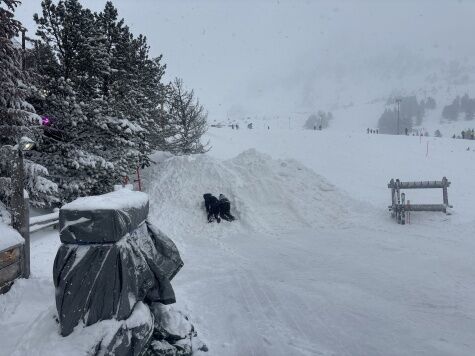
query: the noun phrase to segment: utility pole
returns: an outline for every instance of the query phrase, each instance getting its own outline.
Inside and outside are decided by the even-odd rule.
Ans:
[[[26,29],[24,28],[21,29],[22,37],[22,68],[21,68],[24,72],[26,65],[26,37],[25,35]]]
[[[402,101],[401,97],[396,99],[397,107],[397,135],[401,134],[400,133],[400,104]]]
[[[25,278],[29,278],[30,274],[30,247],[29,224],[29,216],[28,197],[25,193],[24,186],[24,175],[23,152],[19,147],[18,149],[12,149],[12,175],[11,179],[12,183],[11,210],[11,224],[13,228],[17,230],[24,239],[24,257],[22,263],[22,276]]]

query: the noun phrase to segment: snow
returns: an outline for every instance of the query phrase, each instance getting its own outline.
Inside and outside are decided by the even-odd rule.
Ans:
[[[136,327],[141,323],[152,323],[150,311],[143,303],[139,302],[130,317],[126,321],[109,320],[105,320],[88,327],[81,325],[75,328],[74,332],[66,338],[60,336],[55,319],[56,315],[56,310],[52,307],[41,313],[32,323],[31,327],[22,338],[17,348],[11,355],[15,356],[32,355],[30,356],[52,355],[64,355],[79,356],[90,355],[92,347],[102,340],[106,346],[118,330],[124,325],[130,328]]]
[[[251,130],[211,129],[205,139],[210,139],[213,150],[204,155],[175,157],[160,153],[151,158],[157,163],[143,173],[144,185],[150,196],[150,219],[176,242],[185,264],[172,282],[179,302],[173,307],[189,315],[199,334],[209,347],[210,355],[472,355],[475,348],[475,294],[473,256],[475,227],[473,177],[475,173],[475,141],[408,137],[277,128]],[[84,346],[103,326],[102,322],[94,328],[78,328],[75,338],[60,339],[54,317],[54,291],[51,274],[54,256],[59,245],[57,232],[41,231],[32,235],[32,279],[16,281],[9,293],[0,297],[0,355],[84,354]],[[450,180],[449,201],[454,207],[452,216],[439,213],[412,213],[410,225],[397,225],[387,210],[390,200],[387,184],[392,177],[407,180],[440,180],[444,175]],[[207,224],[201,195],[208,192],[227,195],[238,221]],[[412,203],[442,203],[441,190],[406,191]],[[127,190],[116,191],[127,202]]]
[[[125,189],[127,189],[133,191],[134,189],[133,184],[126,184],[124,185],[120,184],[118,185],[114,185],[114,191]]]
[[[270,156],[259,153],[251,148],[232,159],[223,162],[206,155],[172,157],[157,165],[152,172],[145,172],[143,177],[145,186],[153,202],[151,206],[151,215],[157,218],[159,228],[179,239],[183,237],[183,231],[197,231],[207,233],[214,230],[214,225],[203,225],[203,194],[209,192],[217,195],[222,193],[233,202],[232,212],[240,222],[230,225],[224,224],[217,228],[222,232],[239,232],[251,230],[270,232],[290,226],[325,227],[335,223],[347,226],[355,217],[349,213],[349,208],[360,209],[360,203],[337,191],[335,187],[323,178],[296,161],[292,160],[273,160]],[[313,209],[317,204],[319,209]]]
[[[102,195],[80,198],[77,199],[72,202],[67,204],[62,207],[63,210],[76,210],[80,211],[105,209],[110,210],[120,210],[135,207],[144,207],[148,202],[148,195],[145,193],[132,191],[125,189],[120,190]]]
[[[475,153],[466,149],[467,142],[445,139],[405,137],[294,130],[251,130],[211,129],[205,140],[210,139],[213,150],[206,156],[169,158],[155,157],[158,164],[143,176],[151,199],[151,215],[163,231],[176,240],[183,255],[185,267],[175,280],[179,308],[188,310],[213,355],[399,355],[403,354],[472,355],[474,350],[475,312],[472,277],[475,272],[471,252],[475,246],[473,206],[475,192],[469,189],[473,172]],[[387,184],[392,177],[407,180],[440,180],[444,175],[450,179],[449,200],[455,207],[452,216],[436,213],[412,213],[412,225],[400,226],[391,219],[387,210],[390,200]],[[206,224],[200,195],[206,192],[223,193],[229,197],[238,220],[232,223]],[[422,192],[408,191],[407,196],[414,202],[442,202],[440,190]],[[430,153],[426,157],[427,141]]]
[[[54,219],[56,220],[59,219],[59,210],[52,213],[30,217],[30,224],[37,224],[48,221]]]
[[[15,230],[9,226],[0,221],[0,251],[2,251],[10,248],[17,245],[21,244],[25,241],[24,240],[20,234]]]

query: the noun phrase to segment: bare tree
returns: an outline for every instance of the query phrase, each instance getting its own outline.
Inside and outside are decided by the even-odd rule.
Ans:
[[[207,114],[203,107],[195,96],[193,90],[188,91],[184,88],[183,79],[176,78],[169,86],[166,111],[168,118],[166,121],[167,140],[166,149],[175,154],[184,154],[203,153],[209,150],[208,143],[202,144],[201,139],[202,135],[207,131]]]

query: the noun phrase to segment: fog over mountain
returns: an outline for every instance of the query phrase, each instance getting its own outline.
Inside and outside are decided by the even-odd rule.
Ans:
[[[470,37],[475,31],[475,1],[426,0],[416,1],[197,1],[114,0],[121,16],[125,17],[135,33],[145,33],[152,47],[151,52],[155,55],[163,54],[167,67],[167,80],[180,75],[188,87],[194,88],[203,105],[208,109],[210,119],[222,119],[230,116],[275,115],[318,110],[329,110],[353,103],[364,102],[387,97],[399,91],[409,94],[418,90],[440,90],[447,85],[470,84],[475,76],[470,58],[475,57],[475,48]],[[34,28],[32,14],[40,10],[40,1],[24,1],[17,13],[18,17],[30,29]],[[102,9],[105,0],[83,0],[84,5],[94,10]]]

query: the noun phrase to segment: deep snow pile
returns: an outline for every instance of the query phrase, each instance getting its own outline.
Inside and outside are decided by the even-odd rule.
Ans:
[[[340,192],[322,177],[295,160],[276,160],[253,149],[249,149],[234,158],[223,161],[204,155],[171,157],[162,154],[155,156],[156,164],[145,173],[146,188],[152,199],[151,215],[157,218],[157,222],[162,230],[174,237],[182,238],[184,233],[197,234],[204,230],[209,233],[214,230],[218,232],[247,230],[265,232],[280,230],[290,231],[294,229],[315,227],[324,228],[330,226],[348,226],[352,223],[354,215],[349,213],[350,208],[355,208],[360,205]],[[219,228],[214,224],[206,224],[206,216],[202,195],[205,193],[224,194],[230,199],[232,206],[231,212],[237,219],[230,228],[229,223],[223,222]]]

